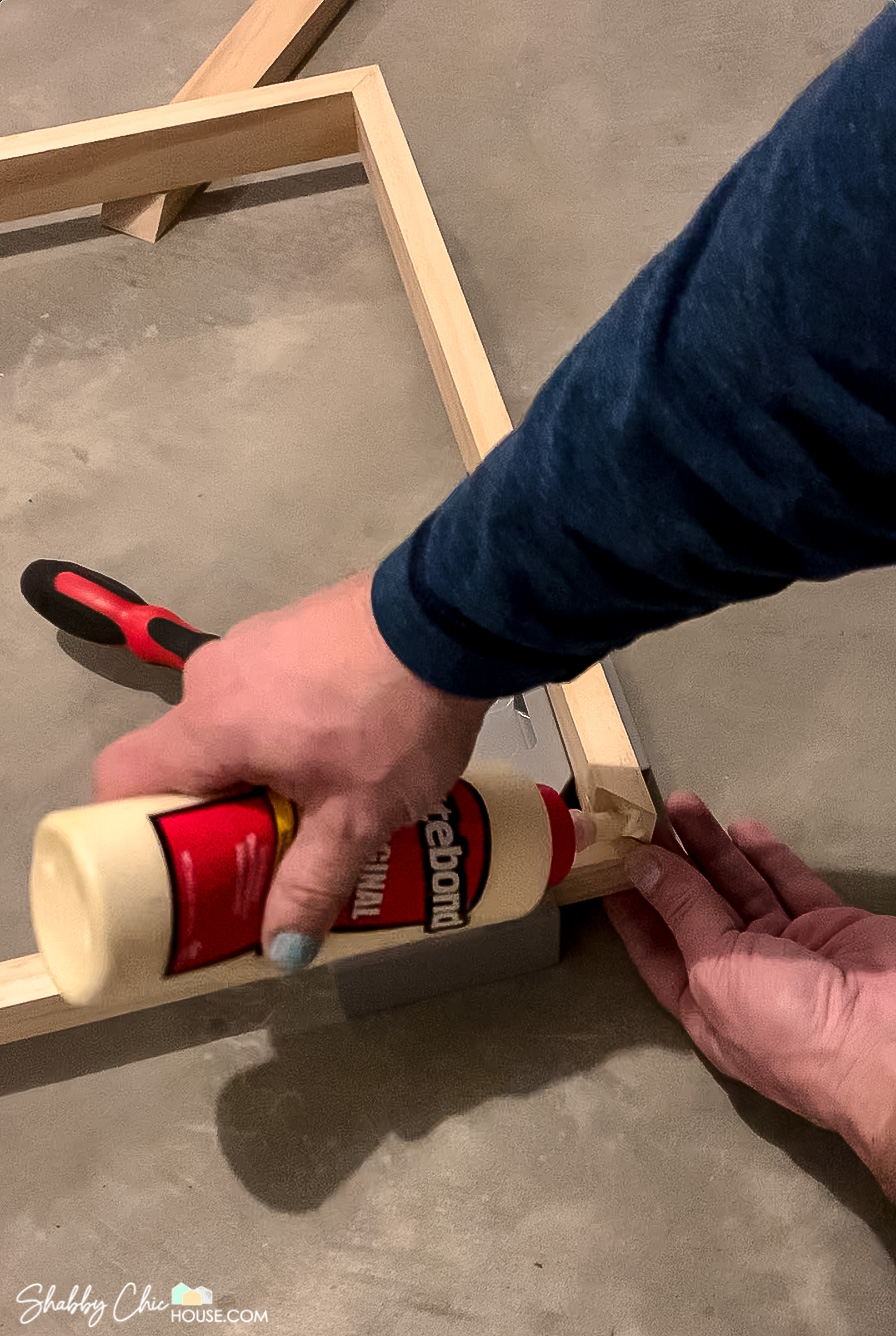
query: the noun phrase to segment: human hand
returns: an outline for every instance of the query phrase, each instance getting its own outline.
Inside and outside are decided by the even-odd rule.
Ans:
[[[625,861],[634,889],[607,898],[606,909],[639,971],[661,1004],[680,1019],[691,1038],[721,1072],[744,1082],[793,1111],[844,1136],[896,1201],[896,919],[848,906],[789,849],[756,821],[738,821],[726,833],[696,795],[678,792],[667,803],[670,821],[690,859],[657,846],[635,849]]]
[[[394,656],[378,632],[370,604],[371,577],[365,573],[283,609],[249,618],[191,656],[185,667],[183,701],[155,723],[112,743],[95,762],[94,789],[98,801],[163,792],[210,794],[245,784],[264,784],[293,799],[303,811],[297,837],[279,867],[266,904],[262,940],[271,957],[292,970],[309,963],[358,878],[363,865],[399,826],[421,819],[450,789],[468,763],[489,702],[452,697],[421,681]]]

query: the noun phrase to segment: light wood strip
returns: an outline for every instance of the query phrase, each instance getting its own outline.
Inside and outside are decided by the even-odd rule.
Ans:
[[[285,81],[296,71],[347,4],[349,0],[256,0],[175,96],[174,103],[210,96],[235,92]],[[100,219],[105,226],[153,243],[167,231],[202,184],[191,184],[178,189],[108,201],[103,206]]]
[[[348,155],[358,151],[351,89],[366,73],[365,69],[117,115],[0,138],[0,222],[100,203],[105,199]]]

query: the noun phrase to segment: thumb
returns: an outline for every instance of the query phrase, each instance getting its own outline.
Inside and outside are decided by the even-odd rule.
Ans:
[[[240,780],[231,765],[214,760],[210,742],[199,735],[190,725],[185,708],[182,704],[173,708],[156,722],[124,736],[106,748],[95,761],[93,769],[93,789],[95,801],[101,802],[141,795],[167,792],[198,794],[219,791]]]
[[[633,883],[664,920],[674,936],[689,971],[699,960],[724,953],[731,933],[735,939],[740,928],[730,907],[693,865],[677,855],[655,847],[641,846],[625,858],[625,869]]]
[[[266,953],[277,963],[292,971],[306,967],[315,958],[326,935],[358,880],[363,867],[382,840],[369,829],[360,833],[354,813],[342,798],[325,804],[302,818],[297,837],[285,856],[273,881],[266,905],[262,934]]]

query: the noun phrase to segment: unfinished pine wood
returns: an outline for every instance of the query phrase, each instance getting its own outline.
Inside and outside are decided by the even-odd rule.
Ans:
[[[596,664],[573,682],[548,688],[548,693],[570,761],[580,802],[585,810],[612,821],[612,833],[578,856],[574,868],[554,893],[559,904],[567,904],[612,893],[629,885],[622,863],[620,839],[650,840],[656,823],[656,811],[602,667]]]
[[[175,103],[211,96],[242,91],[283,81],[294,74],[350,0],[256,0],[171,101]],[[153,243],[166,232],[192,197],[204,186],[192,184],[174,190],[105,202],[100,217],[104,226]]]
[[[367,72],[362,69],[239,93],[211,97],[0,138],[0,221],[29,217],[100,202],[105,199],[178,187],[186,184],[354,154],[358,150],[352,88]]]
[[[119,1006],[76,1008],[65,1003],[59,995],[38,954],[0,962],[0,1043],[11,1042],[106,1019],[119,1015],[160,1005],[157,997],[147,1002],[129,1002]],[[242,957],[171,979],[165,1004],[179,1001],[227,988],[256,983],[266,977],[273,979],[282,976],[278,968],[254,957]]]
[[[373,192],[466,467],[471,471],[486,453],[509,432],[512,425],[383,79],[378,69],[370,72],[354,91],[359,147]]]
[[[119,194],[143,194],[211,179],[360,152],[464,461],[470,470],[510,431],[511,423],[380,72],[370,67],[289,84],[212,97],[0,139],[0,220],[23,218],[91,203]],[[651,800],[604,674],[599,664],[570,684],[549,691],[584,806],[603,815],[604,836],[557,892],[561,903],[607,893],[625,886],[617,843],[622,836],[649,839],[655,819]],[[0,962],[0,1043],[96,1021],[132,1009],[74,1009],[63,1003],[36,955]],[[172,980],[171,1001],[258,979],[259,961],[245,957]]]

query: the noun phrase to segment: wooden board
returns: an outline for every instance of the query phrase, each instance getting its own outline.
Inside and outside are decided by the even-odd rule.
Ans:
[[[256,0],[173,98],[174,103],[280,83],[293,75],[346,6],[349,0]],[[102,207],[101,220],[105,226],[152,243],[167,231],[193,196],[204,187],[200,182],[164,192],[108,201]]]
[[[0,138],[0,222],[100,203],[116,190],[129,191],[148,186],[155,191],[188,184],[201,174],[213,179],[353,154],[358,150],[352,94],[354,84],[366,77],[363,69],[236,94],[228,94]]]
[[[370,67],[293,83],[206,98],[0,139],[0,220],[22,218],[124,195],[163,191],[201,180],[360,152],[464,461],[470,470],[508,433],[511,423],[379,69]],[[600,841],[575,877],[565,883],[558,897],[565,902],[607,892],[624,886],[616,844],[619,834],[649,839],[655,816],[644,780],[602,669],[598,664],[569,685],[549,689],[583,805],[602,815],[607,838]],[[0,1042],[69,1027],[117,1013],[70,1009],[62,1003],[36,956],[0,962]],[[259,962],[252,957],[186,976],[181,996],[192,996],[259,977]]]
[[[157,996],[145,1003],[131,1002],[119,1006],[74,1008],[63,1001],[43,966],[41,955],[36,954],[0,962],[0,1043],[11,1042],[99,1021],[129,1012],[159,1006]],[[165,1005],[227,988],[255,983],[264,978],[277,978],[282,973],[277,967],[256,957],[245,956],[171,980]]]
[[[466,467],[469,471],[511,430],[512,425],[382,76],[378,72],[357,85],[355,99],[359,147],[381,216]]]

